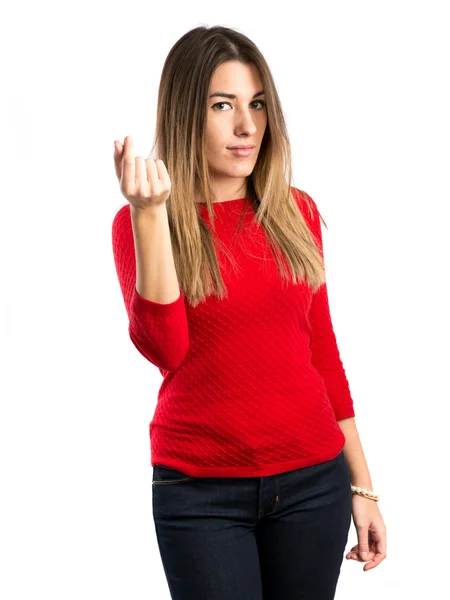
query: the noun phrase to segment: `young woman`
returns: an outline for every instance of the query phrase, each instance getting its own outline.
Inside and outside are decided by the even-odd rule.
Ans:
[[[242,34],[230,28],[202,26],[189,31],[172,47],[164,64],[159,91],[155,141],[158,159],[135,157],[131,137],[115,144],[115,171],[128,204],[119,208],[112,225],[114,261],[129,320],[129,335],[137,350],[164,375],[150,429],[153,476],[153,514],[159,548],[171,595],[176,600],[308,600],[330,600],[334,598],[352,515],[359,540],[346,557],[365,562],[364,571],[375,567],[386,557],[386,531],[356,428],[354,406],[332,326],[325,277],[319,208],[308,194],[292,186],[290,147],[281,105],[268,65],[255,45]]]

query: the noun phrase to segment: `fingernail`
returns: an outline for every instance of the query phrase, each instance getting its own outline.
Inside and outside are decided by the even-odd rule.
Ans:
[[[367,552],[363,552],[361,553],[362,557],[362,558],[366,558],[368,557],[368,553]]]

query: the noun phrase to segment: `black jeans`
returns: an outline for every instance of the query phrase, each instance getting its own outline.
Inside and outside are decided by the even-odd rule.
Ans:
[[[153,466],[153,514],[158,545],[171,596],[175,600],[330,600],[334,598],[350,526],[352,511],[352,495],[349,470],[342,451],[337,457],[324,463],[265,477],[229,478],[193,477],[160,465]]]

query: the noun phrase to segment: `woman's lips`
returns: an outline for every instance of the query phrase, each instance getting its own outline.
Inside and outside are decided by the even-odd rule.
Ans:
[[[251,155],[253,151],[254,148],[243,149],[233,148],[229,148],[229,149],[234,155],[242,157],[246,157]]]

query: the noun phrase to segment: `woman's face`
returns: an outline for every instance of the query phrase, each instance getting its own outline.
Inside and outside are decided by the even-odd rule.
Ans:
[[[258,94],[263,88],[257,69],[253,64],[245,65],[237,61],[228,61],[219,65],[213,75],[209,91],[209,95],[207,108],[206,141],[207,156],[215,201],[221,201],[233,198],[237,192],[241,197],[245,195],[246,178],[251,174],[256,163],[267,123],[267,116],[264,94]],[[229,148],[236,145],[255,145],[249,156],[237,156]],[[222,93],[236,96],[232,98],[222,96]]]

